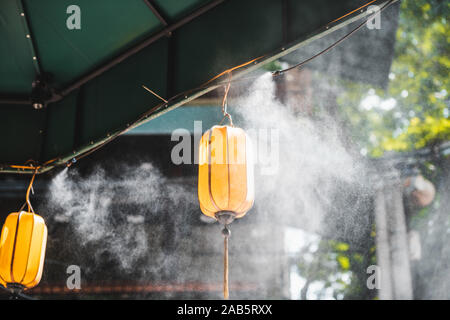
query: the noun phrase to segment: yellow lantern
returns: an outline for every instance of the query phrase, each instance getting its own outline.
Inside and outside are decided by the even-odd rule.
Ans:
[[[229,81],[225,88],[225,92],[222,104],[223,119],[228,118],[230,126],[214,126],[203,135],[200,141],[199,154],[198,195],[201,210],[205,215],[214,218],[225,226],[222,232],[224,239],[224,275],[223,288],[224,298],[228,299],[229,294],[228,287],[228,240],[230,233],[228,226],[234,219],[243,217],[251,208],[254,202],[254,189],[253,162],[251,140],[242,129],[234,127],[231,115],[227,111],[227,96],[230,89],[233,68],[221,74],[228,74]]]
[[[7,217],[2,229],[0,240],[0,275],[1,283],[8,288],[18,291],[31,288],[35,286],[40,282],[42,274],[46,247],[47,239],[47,228],[42,217],[34,213],[29,200],[29,193],[34,179],[34,175],[28,188],[26,198],[28,206],[28,211],[13,212]]]
[[[243,217],[246,213],[253,206],[254,198],[253,165],[250,139],[242,129],[229,126],[214,126],[203,135],[200,142],[199,157],[198,196],[201,210],[206,215],[213,218],[226,225],[233,221],[234,219]]]
[[[214,126],[203,135],[200,142],[199,155],[198,196],[201,210],[206,215],[215,219],[225,226],[222,232],[224,239],[224,284],[223,291],[225,300],[229,297],[228,284],[228,240],[230,233],[228,226],[234,219],[243,217],[254,204],[254,185],[251,140],[242,129],[229,126]],[[224,111],[225,116],[229,117],[232,126],[231,117]]]
[[[43,218],[31,212],[20,211],[12,213],[8,216],[2,229],[0,240],[0,276],[2,280],[8,287],[15,288],[31,288],[37,285],[40,281],[42,275],[47,238],[47,228]]]

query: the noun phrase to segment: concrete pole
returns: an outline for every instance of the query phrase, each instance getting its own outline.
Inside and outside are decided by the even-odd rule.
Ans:
[[[405,212],[403,204],[403,195],[404,187],[397,170],[390,168],[381,168],[376,175],[376,185],[374,203],[374,211],[376,227],[377,263],[380,269],[380,281],[379,298],[385,300],[408,300],[413,299],[412,277],[411,274],[408,236]]]
[[[384,194],[383,190],[381,188],[376,191],[374,204],[376,229],[376,246],[377,264],[380,270],[379,291],[378,295],[380,300],[389,300],[393,299],[391,268],[390,248],[389,241],[389,236],[387,224],[387,218]]]
[[[389,236],[390,247],[391,267],[392,284],[393,292],[393,298],[400,300],[409,300],[413,298],[412,279],[410,266],[408,237],[403,200],[403,187],[400,182],[395,182],[386,188],[385,189],[385,198]]]

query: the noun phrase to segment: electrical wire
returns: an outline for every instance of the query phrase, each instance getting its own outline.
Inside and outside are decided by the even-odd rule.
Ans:
[[[348,33],[332,44],[328,47],[311,57],[303,61],[288,68],[282,70],[276,71],[271,75],[276,76],[277,76],[283,73],[290,71],[294,69],[299,68],[320,56],[328,52],[337,46],[358,31],[364,26],[368,23],[367,22],[374,18],[375,16],[376,15],[380,13],[391,4],[395,1],[391,0],[385,4],[380,10],[360,24],[358,26]]]

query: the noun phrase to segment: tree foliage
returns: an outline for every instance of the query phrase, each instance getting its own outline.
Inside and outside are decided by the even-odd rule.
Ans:
[[[395,56],[392,65],[388,90],[384,90],[357,83],[348,83],[344,84],[345,89],[339,99],[341,110],[344,116],[351,124],[354,129],[356,140],[361,144],[363,151],[367,151],[371,156],[380,156],[386,151],[403,151],[416,149],[450,139],[449,101],[450,39],[449,25],[447,20],[450,10],[450,3],[438,0],[428,1],[422,0],[402,1],[396,40]],[[366,93],[361,97],[361,92]]]
[[[450,2],[441,0],[402,0],[396,40],[395,54],[389,77],[389,89],[374,88],[366,84],[352,82],[340,79],[333,79],[333,84],[342,88],[338,101],[340,115],[350,126],[353,139],[359,144],[362,153],[375,157],[381,156],[387,151],[408,151],[433,145],[450,139],[449,99],[450,41],[450,30],[447,18],[450,12]],[[302,293],[304,299],[310,282],[323,281],[326,288],[334,288],[334,294],[336,298],[353,299],[375,298],[374,293],[369,291],[366,286],[366,268],[376,262],[374,241],[375,231],[368,238],[368,252],[359,252],[353,248],[351,244],[322,240],[313,259],[299,259],[299,272],[307,281]],[[422,217],[430,211],[424,208],[413,219],[414,224],[423,223]],[[350,275],[350,281],[343,281],[346,275]],[[337,288],[334,283],[340,284]]]

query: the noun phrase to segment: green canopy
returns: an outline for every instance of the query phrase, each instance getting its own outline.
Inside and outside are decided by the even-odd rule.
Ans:
[[[189,101],[217,87],[227,77],[220,77],[209,83],[213,86],[201,87],[207,81],[226,70],[256,59],[233,73],[233,78],[255,69],[352,22],[367,16],[368,0],[320,0],[308,1],[286,0],[45,0],[2,0],[0,7],[0,172],[30,173],[36,165],[43,172],[93,151],[126,130],[133,128]],[[143,84],[168,101],[164,102],[143,89]],[[381,6],[386,1],[374,1]],[[80,24],[74,27],[74,21]]]

